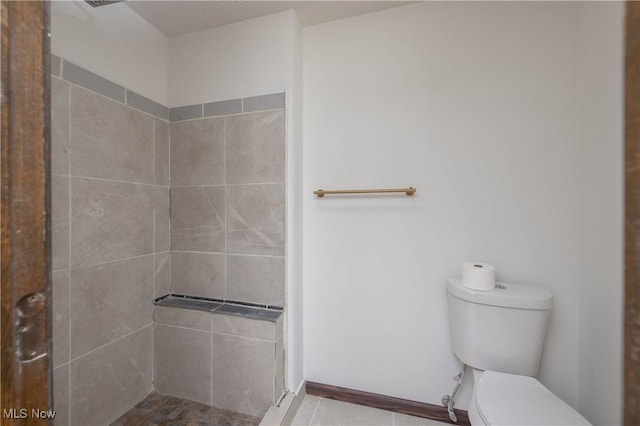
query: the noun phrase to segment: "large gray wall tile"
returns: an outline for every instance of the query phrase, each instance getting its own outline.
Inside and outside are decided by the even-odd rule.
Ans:
[[[152,184],[154,179],[153,172],[154,163],[153,152],[153,117],[127,107],[123,105],[75,86],[71,86],[70,122],[71,126],[71,137],[70,168],[73,175]]]
[[[164,119],[168,119],[169,115],[169,109],[166,107],[150,99],[129,90],[127,90],[127,97],[126,101],[127,105],[155,116]]]
[[[93,179],[71,178],[71,267],[79,267],[153,253],[153,187],[142,185],[104,181]]]
[[[232,315],[220,314],[213,312],[213,330],[215,333],[232,335],[241,337],[245,337],[258,339],[275,342],[277,331],[277,324],[273,322],[242,317]]]
[[[226,118],[226,178],[228,184],[251,183],[284,183],[285,165],[284,110],[271,111],[238,115]]]
[[[171,162],[171,181],[173,186],[208,185],[215,185],[224,184],[225,177],[224,154],[224,118],[210,118],[198,120],[174,123],[170,124]]]
[[[60,175],[52,175],[51,179],[52,191],[51,195],[52,201],[52,270],[69,269],[69,177]]]
[[[159,324],[181,327],[205,331],[211,331],[211,320],[212,314],[209,312],[205,312],[178,308],[158,306],[154,306],[154,310],[153,314],[154,318],[154,323]]]
[[[243,111],[246,112],[269,110],[279,108],[284,108],[286,99],[285,97],[285,93],[277,93],[257,96],[245,98],[243,100]]]
[[[174,187],[171,191],[171,246],[173,250],[220,252],[225,252],[225,194],[224,187]]]
[[[227,295],[229,299],[268,305],[283,306],[284,302],[284,257],[277,256],[227,255]]]
[[[52,330],[53,352],[53,368],[69,361],[69,270],[52,272],[52,317],[53,321]]]
[[[125,88],[82,68],[75,65],[65,60],[64,63],[62,73],[63,78],[68,81],[120,102],[125,103]]]
[[[210,332],[186,329],[156,324],[154,328],[154,387],[158,393],[200,402],[211,405],[211,340],[212,336]]]
[[[71,362],[71,425],[99,425],[108,424],[116,419],[147,395],[152,390],[152,357],[153,353],[152,340],[153,327],[149,326]]]
[[[144,256],[133,259],[105,264],[71,271],[71,299],[70,303],[71,349],[72,357],[76,357],[147,325],[152,322],[153,273],[153,256]]]
[[[275,403],[274,398],[274,343],[214,333],[213,338],[213,406],[259,417],[263,416],[271,405]]]
[[[154,171],[155,175],[155,184],[157,185],[168,186],[170,182],[170,174],[169,176],[170,167],[169,160],[170,162],[169,153],[170,148],[169,141],[169,127],[168,123],[161,120],[155,119],[154,122],[155,129],[154,138],[154,143],[155,167]]]
[[[179,294],[213,298],[222,299],[226,298],[225,281],[225,260],[223,254],[198,253],[186,252],[171,252],[171,285],[172,293]]]
[[[154,299],[161,297],[170,293],[170,252],[164,252],[162,253],[156,253],[154,256],[155,273],[154,278]]]
[[[68,156],[69,146],[69,83],[57,78],[51,78],[51,172],[58,174],[69,174],[69,160]]]
[[[284,184],[263,184],[259,185],[227,185],[227,249],[228,253],[251,254],[284,255],[285,225]]]
[[[69,426],[69,365],[67,364],[53,370],[53,408],[56,412],[54,423],[55,426]]]
[[[171,237],[170,232],[170,196],[169,187],[153,187],[154,205],[154,252],[163,252],[169,250]]]

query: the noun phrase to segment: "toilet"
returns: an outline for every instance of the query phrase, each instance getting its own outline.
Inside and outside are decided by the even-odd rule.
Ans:
[[[448,279],[447,292],[452,350],[459,360],[470,368],[466,371],[473,376],[473,397],[468,409],[471,425],[591,425],[588,421],[534,378],[538,371],[547,321],[552,304],[552,294],[546,289],[539,286],[519,284],[497,283],[495,291],[479,291],[465,287],[460,279]]]

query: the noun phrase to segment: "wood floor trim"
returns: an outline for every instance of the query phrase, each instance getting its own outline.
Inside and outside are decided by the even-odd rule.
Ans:
[[[441,422],[452,423],[448,415],[447,409],[442,406],[430,404],[383,395],[341,387],[307,381],[306,388],[307,395],[316,396],[355,404],[429,419]],[[470,423],[467,411],[456,409],[454,410],[458,420],[457,425],[463,425],[470,426]]]

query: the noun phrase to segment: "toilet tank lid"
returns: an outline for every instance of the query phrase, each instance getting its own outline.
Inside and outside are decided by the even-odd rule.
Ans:
[[[502,288],[497,288],[491,291],[484,291],[474,290],[464,286],[460,278],[452,278],[448,280],[447,290],[456,297],[474,303],[512,308],[539,310],[547,310],[551,308],[552,304],[552,295],[550,291],[542,286],[523,284],[517,284],[500,282],[498,283]]]
[[[490,371],[485,371],[481,375],[474,391],[474,403],[480,415],[484,419],[486,424],[497,425],[591,425],[588,421],[570,406],[555,395],[533,377],[515,375]]]

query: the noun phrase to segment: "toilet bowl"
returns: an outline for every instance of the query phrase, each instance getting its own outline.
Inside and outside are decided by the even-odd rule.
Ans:
[[[471,425],[590,425],[588,421],[534,378],[538,371],[547,321],[552,302],[551,293],[543,287],[530,285],[502,283],[491,291],[472,290],[464,286],[460,279],[449,279],[447,286],[451,339],[453,352],[461,362],[471,367],[471,375],[473,379],[473,397],[468,409]]]
[[[468,410],[469,418],[472,425],[549,425],[567,426],[572,425],[591,425],[588,421],[576,411],[546,388],[535,378],[491,371],[478,371],[478,382],[474,384],[473,398]]]

